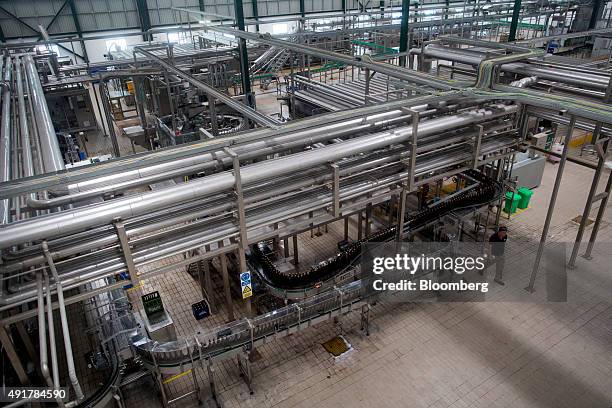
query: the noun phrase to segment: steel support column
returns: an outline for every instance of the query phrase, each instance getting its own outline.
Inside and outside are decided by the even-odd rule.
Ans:
[[[140,23],[143,32],[145,32],[143,35],[143,41],[152,41],[152,36],[150,33],[146,33],[151,29],[151,25],[149,11],[147,3],[147,0],[136,0],[137,11],[138,11]]]
[[[394,218],[393,210],[396,205],[397,201],[397,196],[398,195],[394,194],[390,197],[388,204],[388,226],[391,227],[393,226]]]
[[[229,277],[227,263],[226,254],[222,252],[219,256],[220,264],[221,268],[223,285],[225,298],[227,309],[228,317],[228,321],[234,321],[234,316],[233,305],[229,281]],[[224,244],[222,239],[218,244],[219,249],[223,248]]]
[[[332,172],[332,214],[335,218],[340,216],[340,200],[339,195],[340,191],[339,174],[340,172],[338,164],[332,164],[330,165]]]
[[[252,11],[253,17],[255,20],[259,20],[258,5],[257,0],[252,0]],[[259,24],[256,24],[255,27],[256,28],[256,32],[259,32]]]
[[[589,30],[595,29],[597,24],[597,22],[602,12],[603,6],[605,2],[602,0],[594,0],[592,10],[592,12],[589,23]]]
[[[606,210],[610,195],[612,191],[612,172],[611,172],[608,179],[605,190],[604,195],[599,208],[598,213],[595,220],[587,248],[587,249],[583,257],[588,260],[593,259],[591,254],[595,243],[603,216]]]
[[[242,187],[239,158],[233,150],[226,148],[225,151],[232,159],[233,163],[233,171],[235,182],[235,187],[234,185],[237,205],[237,214],[239,229],[238,257],[239,261],[240,275],[248,270],[246,262],[245,251],[248,246],[248,242],[246,220],[244,199]],[[251,313],[251,299],[250,297],[246,299],[246,311],[249,316]]]
[[[296,234],[292,236],[293,256],[293,262],[296,267],[299,263],[299,257],[298,242],[298,238],[297,234]]]
[[[301,17],[304,18],[305,16],[305,0],[299,0],[299,4],[300,12]]]
[[[481,125],[475,125],[478,130],[478,135],[474,138],[473,151],[473,162],[472,167],[475,171],[479,166],[479,159],[481,148],[482,139],[484,132],[484,127]]]
[[[250,107],[254,108],[255,104],[254,96],[252,92],[249,68],[248,52],[245,38],[238,38],[240,67],[242,83],[242,90],[246,100],[246,104]],[[245,25],[243,5],[243,0],[234,0],[234,9],[236,26],[240,31],[245,31]]]
[[[365,105],[368,105],[369,100],[370,88],[370,83],[371,77],[369,68],[365,68],[365,89],[364,93],[365,99]]]
[[[349,237],[349,216],[345,216],[344,219],[344,240],[347,241],[348,241]]]
[[[521,8],[521,0],[515,0],[514,4],[512,17],[510,26],[510,30],[508,40],[510,42],[516,41],[516,36],[519,20]]]
[[[116,133],[114,126],[114,122],[111,116],[111,109],[108,92],[106,85],[105,80],[101,80],[99,84],[100,95],[104,108],[109,134],[113,148],[113,150],[115,157],[120,157],[121,155]]]
[[[407,190],[404,186],[400,193],[400,201],[398,207],[397,222],[396,241],[400,242],[404,239],[403,228],[406,208]]]
[[[81,51],[84,59],[87,64],[89,61],[85,43],[83,40],[82,30],[76,9],[75,5],[74,0],[68,0],[75,28],[79,37],[81,46]]]
[[[409,143],[410,147],[410,154],[409,173],[407,185],[409,192],[413,191],[415,187],[415,182],[417,147],[418,130],[419,122],[420,117],[418,112],[410,109],[401,109],[411,115],[412,133],[412,137]]]
[[[593,203],[596,201],[596,197],[602,199],[601,208],[605,209],[607,202],[607,196],[609,191],[604,193],[604,195],[596,195],[600,179],[605,166],[606,158],[609,145],[609,138],[599,140],[602,126],[602,122],[596,122],[591,141],[595,146],[601,145],[601,151],[598,150],[599,157],[598,162],[589,192],[577,234],[568,265],[569,268],[575,268],[575,263],[583,235],[587,225],[588,218],[592,208]],[[612,98],[612,78],[611,76],[606,92],[604,102],[609,103]],[[590,258],[590,250],[589,255]]]
[[[409,47],[408,40],[409,16],[410,0],[402,0],[402,14],[401,19],[400,38],[400,42],[399,53],[401,54],[407,52]],[[399,61],[401,66],[406,66],[406,56],[402,56]]]
[[[601,222],[605,213],[609,200],[610,195],[612,192],[612,171],[608,178],[599,208],[591,234],[587,248],[587,249],[583,257],[588,260],[592,259],[591,254],[597,237]],[[611,78],[606,91],[606,101],[609,102],[612,97],[612,78]],[[605,142],[606,144],[606,148],[599,152],[601,162],[601,155],[605,159],[609,145],[609,140]]]
[[[126,232],[125,227],[123,223],[120,219],[117,219],[114,224],[119,241],[121,249],[129,276],[130,280],[134,281],[137,277],[138,273],[134,262],[131,249],[129,243],[129,239]]]
[[[218,122],[216,110],[216,102],[214,96],[207,94],[208,103],[210,116],[211,120],[211,129],[212,135],[216,137],[219,133],[218,126]]]
[[[211,272],[210,267],[210,259],[204,259],[203,261],[204,285],[206,292],[208,296],[207,298],[212,312],[216,311],[216,307],[214,298],[213,293],[213,289]],[[204,249],[204,253],[209,252],[210,250],[210,245],[206,245]]]
[[[365,213],[365,237],[367,238],[371,233],[372,204],[368,203],[366,206]]]
[[[556,201],[562,178],[570,143],[576,120],[575,116],[572,116],[567,131],[564,142],[564,146],[553,189],[549,202],[550,202],[542,232],[542,234],[536,257],[532,271],[529,284],[526,290],[530,292],[534,292],[534,286],[547,237],[555,206]]]
[[[273,253],[274,251],[280,259],[281,255],[280,246],[280,237],[281,236],[277,235],[273,237],[272,238]],[[279,227],[278,223],[273,223],[273,229],[277,231]]]

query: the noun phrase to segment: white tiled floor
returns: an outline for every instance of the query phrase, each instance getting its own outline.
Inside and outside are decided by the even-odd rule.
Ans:
[[[551,227],[559,227],[565,224],[571,219],[582,214],[593,176],[593,170],[568,162],[564,172],[552,220]],[[530,209],[517,217],[523,223],[540,228],[544,225],[545,217],[558,168],[558,164],[547,163],[544,174],[541,188],[535,189],[530,204]],[[599,179],[599,191],[604,191],[608,172]],[[593,205],[592,213],[596,214],[600,201]]]
[[[373,407],[596,407],[609,408],[612,404],[612,307],[609,290],[612,278],[607,275],[611,245],[600,244],[596,247],[594,260],[590,262],[578,257],[578,269],[569,272],[568,302],[559,304],[514,302],[476,303],[379,303],[373,308],[373,331],[368,338],[359,329],[359,315],[354,313],[345,317],[337,324],[328,322],[257,349],[262,358],[253,364],[255,394],[250,396],[234,361],[224,361],[216,367],[217,390],[221,404],[226,407],[321,407],[354,406]],[[549,237],[555,241],[573,241],[577,228],[569,219],[581,213],[589,186],[589,172],[568,163]],[[549,164],[546,168],[543,185],[535,191],[531,208],[509,220],[512,240],[526,240],[515,262],[532,262],[536,248],[528,239],[538,240],[557,166]],[[337,241],[342,227],[338,225],[327,234],[311,239],[307,233],[299,239],[303,247],[303,262],[309,262],[313,251],[333,250],[330,243]],[[320,345],[341,332],[351,343],[355,349],[340,360],[334,360]],[[149,386],[125,390],[127,407],[160,405]],[[177,273],[170,284],[161,280],[154,284],[188,299],[195,285],[192,280],[183,287],[177,281],[189,282],[189,275]],[[173,396],[191,388],[190,377],[184,377],[168,386]],[[598,240],[604,244],[612,241],[609,210]],[[197,371],[206,398],[207,374]],[[178,406],[194,406],[195,399],[185,399]],[[508,277],[527,284],[528,275]],[[180,316],[188,322],[194,321],[191,316]],[[536,293],[543,283],[539,279],[536,283]],[[190,332],[181,325],[180,333]]]
[[[215,368],[220,403],[226,407],[395,407],[595,407],[610,408],[612,403],[612,277],[608,274],[611,245],[597,245],[591,263],[578,257],[578,269],[571,271],[568,303],[542,304],[516,302],[405,304],[379,302],[373,309],[372,334],[367,338],[359,329],[359,315],[355,313],[345,317],[337,324],[328,322],[257,349],[262,358],[253,364],[255,394],[250,396],[234,361],[222,361]],[[195,322],[189,306],[202,298],[193,278],[183,269],[151,279],[130,293],[136,308],[141,294],[159,289],[176,323],[178,336],[189,336],[199,329],[212,329],[228,320],[224,307],[207,320]],[[548,240],[572,242],[578,226],[570,220],[582,213],[593,171],[567,162]],[[516,262],[532,263],[547,209],[558,165],[548,163],[541,187],[536,189],[529,209],[503,222],[509,226],[512,241],[525,241]],[[331,254],[342,237],[342,224],[338,223],[322,236],[313,238],[307,233],[300,236],[300,258],[304,267]],[[126,407],[161,406],[150,380],[123,389]],[[334,360],[320,345],[342,331],[355,349],[339,361]],[[100,380],[96,374],[85,367],[81,355],[88,349],[77,341],[74,346],[80,375],[87,379],[92,391]],[[167,385],[170,395],[175,396],[192,389],[191,376],[185,376]],[[601,243],[612,243],[611,213],[608,209],[599,237]],[[269,114],[278,111],[275,93],[269,93],[258,106]],[[222,287],[219,275],[214,274],[215,302],[222,306]],[[197,376],[206,400],[208,388],[207,374],[198,370]],[[81,311],[74,307],[69,310],[71,321],[78,322]],[[78,338],[83,326],[71,323],[72,338]],[[108,140],[93,140],[101,150],[108,148]],[[195,399],[180,401],[179,406],[195,406]],[[528,276],[518,275],[511,278],[527,284]],[[243,309],[242,301],[234,300],[236,311]],[[120,140],[123,150],[131,150],[130,144]],[[351,238],[356,236],[355,226],[351,224]],[[601,190],[607,179],[606,173],[600,182]],[[598,202],[591,213],[594,218]],[[590,227],[584,236],[587,241]]]

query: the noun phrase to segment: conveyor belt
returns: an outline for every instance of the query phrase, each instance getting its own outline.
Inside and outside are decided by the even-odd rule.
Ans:
[[[254,318],[235,321],[206,333],[198,334],[192,338],[184,338],[178,341],[163,343],[158,343],[146,338],[133,345],[136,352],[147,367],[153,367],[168,375],[180,373],[190,368],[193,361],[202,363],[206,360],[224,359],[311,326],[321,321],[327,320],[355,309],[367,301],[363,296],[362,285],[360,279],[342,286]],[[503,191],[500,184],[476,172],[470,171],[469,176],[479,181],[479,186],[439,204],[411,216],[405,224],[406,228],[414,228],[451,211],[466,207],[479,206],[497,199]],[[345,251],[313,267],[312,273],[321,276],[327,273],[332,274],[341,269],[350,259],[358,256],[363,242],[378,242],[392,239],[396,229],[390,228],[379,232],[363,240],[354,243]]]
[[[370,236],[350,244],[346,249],[302,272],[290,274],[279,271],[267,255],[263,253],[257,244],[251,246],[252,255],[260,267],[257,272],[265,283],[277,289],[303,289],[313,287],[332,278],[338,273],[353,262],[361,253],[362,244],[372,242],[382,242],[392,240],[396,235],[397,227],[393,226],[377,232]],[[502,193],[502,187],[498,182],[475,171],[470,171],[466,174],[472,178],[478,180],[478,185],[474,188],[459,194],[437,205],[433,205],[408,216],[404,225],[404,231],[409,231],[422,226],[452,211],[468,207],[479,206],[498,199]]]

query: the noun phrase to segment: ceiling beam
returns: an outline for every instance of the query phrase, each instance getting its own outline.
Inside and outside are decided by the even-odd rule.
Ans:
[[[52,26],[55,22],[68,3],[68,0],[65,0],[64,2],[59,9],[52,18],[50,22],[47,25],[45,29],[45,31],[49,32],[48,31]],[[42,32],[38,38],[39,40],[43,38]]]
[[[68,0],[74,25],[78,35],[80,39],[81,49],[85,62],[89,64],[89,61],[85,43],[83,40],[83,34],[82,30],[76,9],[75,5],[74,0]]]
[[[40,34],[40,31],[30,25],[17,16],[5,9],[4,7],[0,6],[0,10],[12,18],[32,31],[37,34]],[[60,44],[56,44],[58,47],[73,55],[74,55],[84,61],[86,61],[85,60],[84,56],[79,54],[64,46]]]

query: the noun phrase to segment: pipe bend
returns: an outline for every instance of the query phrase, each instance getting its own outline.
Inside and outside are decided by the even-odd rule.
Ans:
[[[58,205],[53,205],[53,199],[37,199],[32,197],[28,197],[26,201],[26,205],[30,208],[36,210],[42,210],[51,208]]]
[[[539,77],[535,76],[529,76],[531,77],[526,77],[512,82],[511,81],[510,86],[512,86],[520,88],[525,88],[530,86],[536,83]]]
[[[64,205],[73,204],[86,199],[105,194],[103,193],[99,193],[95,192],[78,193],[71,195],[64,195],[52,198],[44,199],[40,199],[32,197],[27,197],[26,202],[27,207],[36,210],[44,210],[59,207]]]
[[[43,377],[48,384],[53,382],[50,374],[51,371],[50,370],[49,364],[46,362],[41,362],[40,366],[41,370],[41,373]]]
[[[39,353],[40,365],[41,373],[45,381],[47,386],[52,386],[53,384],[50,373],[50,368],[48,363],[47,344],[45,313],[42,272],[39,271],[36,276],[37,292],[38,319],[39,339],[40,350]]]
[[[74,361],[68,322],[62,284],[56,268],[46,240],[42,240],[41,246],[49,268],[55,281],[56,287],[57,298],[59,306],[60,318],[64,338],[64,342],[69,379],[78,401],[82,401],[84,399],[84,395],[77,377]]]

